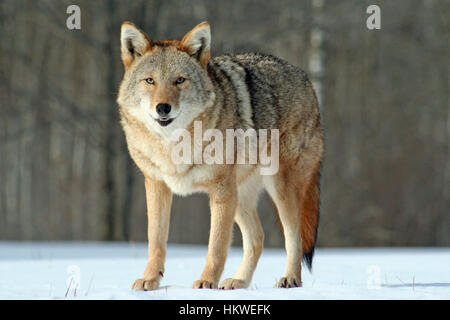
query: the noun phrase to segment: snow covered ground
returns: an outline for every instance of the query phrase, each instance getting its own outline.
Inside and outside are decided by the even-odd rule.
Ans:
[[[283,274],[285,261],[284,251],[280,249],[265,249],[256,271],[250,288],[230,291],[214,290],[194,290],[190,288],[193,282],[198,279],[205,261],[206,246],[169,245],[166,263],[166,271],[159,290],[148,292],[132,292],[130,287],[134,280],[142,275],[146,262],[146,244],[112,243],[78,243],[2,242],[0,244],[0,299],[227,299],[445,299],[450,299],[450,248],[432,249],[421,248],[341,249],[318,249],[315,256],[313,274],[303,268],[303,288],[287,289],[272,288],[276,281]],[[242,254],[241,249],[231,248],[222,279],[231,277],[238,268]]]

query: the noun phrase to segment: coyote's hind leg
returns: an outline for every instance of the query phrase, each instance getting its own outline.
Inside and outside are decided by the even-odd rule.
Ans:
[[[260,184],[256,177],[251,177],[238,188],[238,205],[236,213],[235,220],[241,230],[243,241],[244,257],[238,270],[232,278],[225,279],[220,283],[219,288],[224,289],[232,289],[245,288],[249,286],[263,248],[264,234],[257,212],[257,204],[259,189],[261,189]]]

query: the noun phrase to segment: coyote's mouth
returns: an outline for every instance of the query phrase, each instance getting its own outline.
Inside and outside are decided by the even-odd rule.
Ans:
[[[174,119],[175,118],[160,118],[158,119],[154,119],[160,124],[158,125],[165,126],[166,126],[170,124]]]

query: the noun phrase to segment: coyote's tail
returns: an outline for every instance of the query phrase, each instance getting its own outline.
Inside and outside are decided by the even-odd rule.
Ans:
[[[320,202],[320,174],[321,164],[319,163],[312,176],[308,187],[307,188],[306,192],[300,200],[301,209],[300,216],[300,231],[302,243],[303,260],[311,272],[314,252],[317,236],[317,231],[319,222]]]

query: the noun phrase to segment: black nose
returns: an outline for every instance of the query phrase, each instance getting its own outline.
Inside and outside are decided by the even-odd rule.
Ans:
[[[166,103],[161,103],[156,106],[156,111],[158,114],[159,115],[163,117],[167,116],[170,113],[171,109],[171,105]]]

